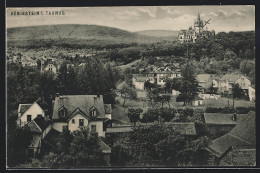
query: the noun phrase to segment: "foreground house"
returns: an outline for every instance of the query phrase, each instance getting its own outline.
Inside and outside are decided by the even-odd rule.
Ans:
[[[41,152],[42,142],[42,141],[50,131],[51,129],[51,122],[48,118],[40,116],[39,114],[36,118],[27,124],[25,126],[29,128],[33,135],[33,139],[28,147],[27,152],[28,157],[34,157]]]
[[[67,129],[71,131],[80,130],[81,127],[89,127],[91,131],[96,131],[99,136],[105,136],[106,127],[108,126],[112,111],[111,106],[108,112],[108,106],[104,104],[102,95],[99,96],[95,95],[62,95],[55,98],[52,118],[53,122],[52,124],[52,128],[60,132],[62,132]]]
[[[35,119],[38,115],[39,116],[45,117],[45,113],[43,109],[41,107],[37,102],[35,102],[31,104],[19,104],[18,111],[18,119],[16,121],[18,126],[21,127]]]
[[[234,128],[228,133],[210,142],[205,149],[213,156],[214,164],[221,166],[255,166],[256,162],[256,143],[255,112],[251,111],[248,115],[244,116]]]
[[[237,125],[239,121],[244,118],[247,114],[232,114],[214,113],[204,113],[205,124],[206,124],[208,131],[210,135],[223,135],[229,132]]]

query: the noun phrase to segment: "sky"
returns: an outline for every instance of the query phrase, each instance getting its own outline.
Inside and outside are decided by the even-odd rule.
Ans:
[[[181,29],[187,29],[192,26],[199,12],[204,21],[211,19],[207,26],[209,31],[213,29],[217,32],[244,31],[255,30],[255,7],[246,5],[236,5],[228,6],[221,5],[217,6],[137,6],[115,7],[75,7],[31,8],[6,8],[6,28],[24,26],[44,25],[61,24],[82,24],[97,25],[113,27],[133,32],[145,30],[169,30],[178,31]],[[10,14],[15,11],[42,11],[44,15],[12,15]],[[60,11],[58,10],[64,11],[65,15],[61,15],[57,16],[53,15],[46,15],[46,11]]]

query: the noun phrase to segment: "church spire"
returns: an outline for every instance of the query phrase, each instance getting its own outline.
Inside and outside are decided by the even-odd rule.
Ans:
[[[197,20],[200,21],[200,13],[198,11],[198,15]]]

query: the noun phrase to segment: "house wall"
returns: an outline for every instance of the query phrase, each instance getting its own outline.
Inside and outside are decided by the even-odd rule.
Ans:
[[[135,88],[138,90],[144,90],[144,82],[134,82]]]
[[[236,124],[232,124],[228,125],[226,124],[222,125],[224,124],[220,125],[208,124],[207,126],[210,134],[213,135],[223,135],[229,132],[234,128]]]
[[[87,119],[83,116],[80,114],[75,115],[71,120],[70,118],[68,125],[68,129],[71,131],[80,130],[79,123],[79,119],[84,119],[84,125],[85,127],[88,126],[88,119]],[[73,125],[72,121],[74,118],[75,122]]]
[[[52,128],[60,132],[63,132],[63,126],[67,126],[69,124],[66,122],[55,122],[53,123],[52,124]]]
[[[93,121],[89,122],[89,128],[91,132],[91,125],[96,125],[96,132],[97,132],[99,136],[105,137],[105,132],[103,130],[103,121]]]
[[[255,89],[253,87],[249,86],[248,93],[250,101],[254,101],[255,99]]]
[[[105,117],[111,120],[112,119],[112,115],[110,114],[105,114]]]
[[[195,106],[203,105],[203,100],[196,100],[192,102],[192,105]],[[199,105],[199,103],[200,103],[200,104]]]
[[[42,135],[42,139],[44,139],[47,134],[48,134],[52,127],[51,124],[43,131]]]
[[[44,69],[44,71],[49,71],[50,67],[52,70],[52,72],[56,74],[57,73],[57,69],[55,65],[53,64],[48,64]]]
[[[28,110],[23,113],[23,115],[21,115],[21,116],[17,121],[17,123],[20,127],[20,120],[21,122],[21,126],[24,126],[27,122],[27,115],[31,115],[31,120],[35,119],[39,113],[40,114],[41,114],[44,118],[45,114],[42,108],[36,103],[34,103]]]
[[[238,79],[237,79],[235,83],[239,84],[240,88],[245,90],[249,90],[248,89],[251,84],[250,79],[249,81],[246,77],[242,76]]]

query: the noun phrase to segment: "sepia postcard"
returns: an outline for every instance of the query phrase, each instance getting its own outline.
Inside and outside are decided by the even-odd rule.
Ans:
[[[204,5],[202,6],[132,6],[90,7],[38,7],[6,8],[6,93],[7,97],[6,112],[6,169],[80,169],[121,168],[224,168],[256,167],[256,139],[255,52],[255,5]]]

